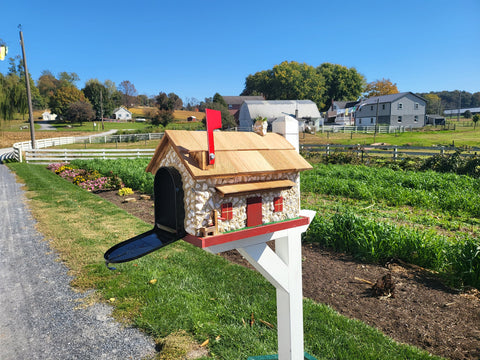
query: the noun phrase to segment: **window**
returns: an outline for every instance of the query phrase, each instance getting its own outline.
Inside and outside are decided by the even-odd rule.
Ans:
[[[228,108],[229,110],[233,109],[233,106],[230,104],[228,104]]]
[[[385,104],[382,104],[382,110],[385,110]]]
[[[416,114],[414,117],[414,122],[418,122],[418,117]]]
[[[414,105],[414,109],[416,110],[419,109],[419,103],[415,103]]]
[[[374,118],[371,118],[371,124],[375,123],[374,122]]]
[[[370,108],[372,112],[374,108],[374,107],[373,104]]]
[[[274,200],[274,212],[282,212],[283,210],[283,197],[275,197]]]
[[[233,213],[232,202],[228,203],[221,204],[221,218],[224,220],[231,220],[233,217]]]
[[[398,116],[398,122],[401,123],[402,121],[402,116]]]
[[[398,103],[398,109],[403,109],[403,104],[402,103]]]

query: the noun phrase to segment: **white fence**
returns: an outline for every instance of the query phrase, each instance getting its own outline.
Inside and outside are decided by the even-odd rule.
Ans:
[[[318,131],[324,133],[324,132],[343,133],[401,133],[412,130],[412,126],[386,126],[382,125],[372,126],[354,126],[332,125],[324,125],[319,127]]]
[[[67,161],[79,158],[89,159],[92,158],[108,158],[112,159],[119,158],[130,158],[152,156],[155,149],[111,149],[92,150],[58,149],[53,149],[43,150],[41,149],[70,144],[80,144],[128,142],[154,140],[163,138],[163,133],[147,133],[145,134],[109,135],[94,136],[72,137],[63,137],[35,140],[35,149],[32,149],[31,141],[20,142],[13,144],[14,156],[17,161],[21,162],[25,159],[27,162],[46,163],[61,161]]]
[[[131,158],[152,157],[155,151],[154,149],[92,149],[88,150],[72,149],[29,149],[25,151],[24,159],[27,163],[48,164],[58,162],[67,162],[78,159],[83,159],[87,160],[96,159],[110,159]]]

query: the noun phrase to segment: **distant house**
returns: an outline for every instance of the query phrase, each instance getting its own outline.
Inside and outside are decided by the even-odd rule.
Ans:
[[[331,106],[326,114],[326,119],[325,123],[329,124],[350,126],[355,124],[355,120],[354,116],[357,105],[360,101],[333,101]]]
[[[302,123],[321,118],[317,105],[313,101],[309,100],[246,100],[241,106],[239,113],[239,127],[241,131],[251,131],[254,119],[259,116],[263,118],[267,118],[268,123],[270,124],[275,120],[286,116],[290,116]]]
[[[425,124],[426,104],[426,100],[419,96],[411,92],[400,93],[373,97],[364,100],[358,103],[355,113],[355,126],[372,126],[377,125],[400,126],[423,127]]]
[[[131,120],[132,118],[132,113],[128,110],[122,106],[118,108],[116,108],[113,112],[113,117],[114,119],[123,120]]]
[[[223,98],[227,104],[229,113],[234,116],[235,119],[238,124],[239,118],[239,111],[244,101],[251,100],[264,100],[266,99],[262,96],[223,96]]]
[[[42,117],[44,121],[52,121],[56,119],[58,115],[50,113],[49,111],[44,111],[46,112],[42,113]]]

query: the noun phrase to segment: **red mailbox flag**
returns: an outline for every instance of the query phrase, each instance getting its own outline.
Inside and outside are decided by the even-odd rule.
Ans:
[[[206,122],[207,126],[208,148],[208,165],[214,165],[215,161],[215,156],[214,141],[213,130],[218,129],[222,127],[221,118],[221,112],[217,110],[206,109]]]

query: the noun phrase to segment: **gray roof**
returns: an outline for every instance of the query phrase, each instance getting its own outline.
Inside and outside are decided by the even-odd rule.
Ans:
[[[225,101],[228,105],[241,105],[244,101],[251,100],[264,100],[264,97],[262,96],[222,96]]]
[[[460,109],[460,114],[462,114],[466,111],[468,110],[472,113],[480,113],[480,107],[476,107],[478,108],[464,108]],[[449,115],[456,114],[454,115],[458,114],[459,110],[457,109],[451,109],[449,110],[444,110],[444,113]]]
[[[344,109],[351,108],[358,104],[361,101],[334,101],[334,103],[337,107],[339,109]]]
[[[266,117],[269,119],[277,118],[281,116],[289,115],[294,117],[297,109],[298,111],[298,118],[319,118],[320,114],[317,106],[312,100],[267,100],[249,100],[244,102],[240,111],[240,119],[245,118],[255,119],[258,116]]]
[[[391,94],[379,96],[371,97],[360,102],[363,104],[373,104],[377,103],[377,99],[379,103],[390,103],[395,101],[409,94],[411,94],[415,96],[424,101],[426,101],[426,100],[419,96],[411,92],[403,92],[401,93]]]
[[[130,111],[123,106],[122,106],[115,108],[113,111],[113,113],[117,113],[116,112],[123,109],[124,110],[131,114],[132,114]]]

